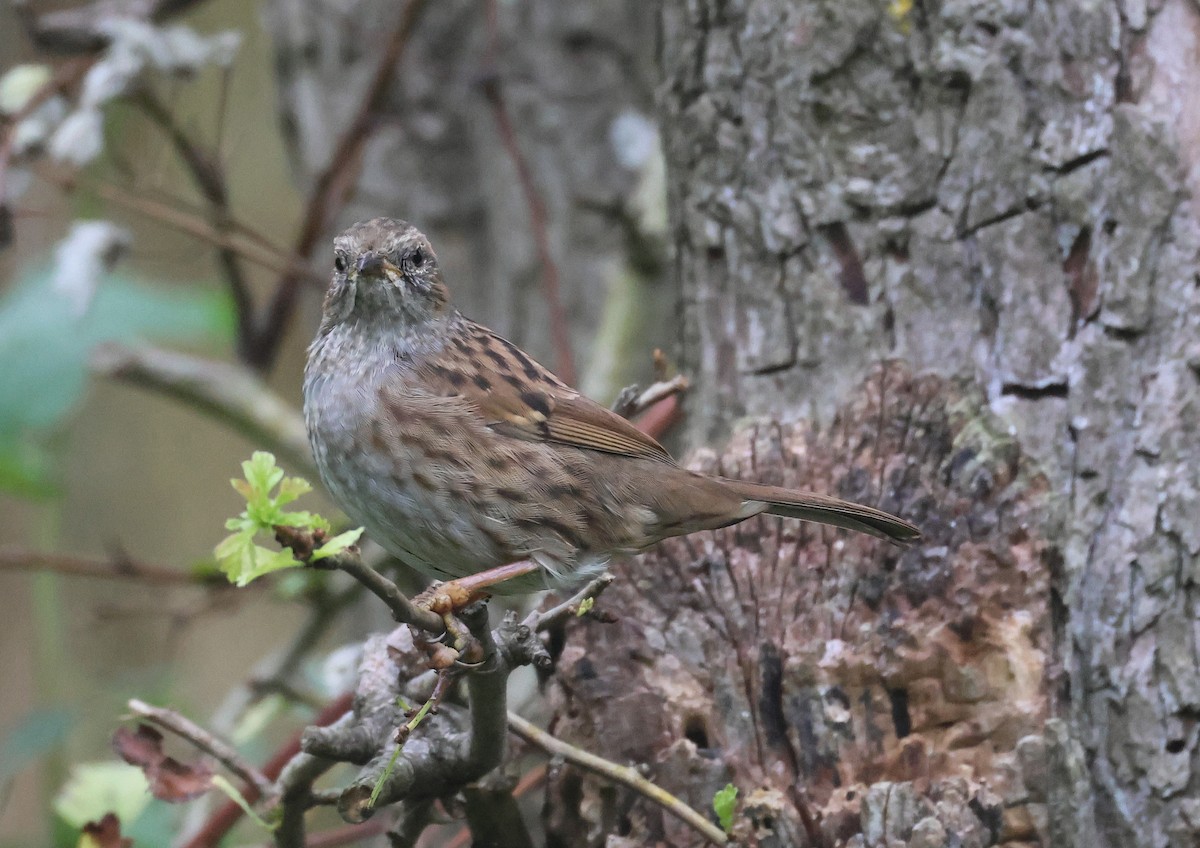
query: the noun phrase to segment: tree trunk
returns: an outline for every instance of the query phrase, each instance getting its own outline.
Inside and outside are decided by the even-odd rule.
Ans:
[[[1187,0],[1152,3],[931,3],[663,0],[660,111],[666,150],[675,271],[683,306],[682,363],[693,379],[688,430],[692,444],[715,443],[748,416],[721,454],[701,453],[696,462],[726,473],[831,491],[891,508],[924,526],[925,542],[908,552],[772,519],[668,544],[624,570],[603,603],[621,622],[572,628],[553,684],[558,734],[617,758],[647,763],[660,783],[703,809],[728,780],[741,791],[735,835],[755,845],[1186,846],[1199,840],[1197,612],[1200,377],[1200,128],[1197,124],[1200,10]],[[553,845],[698,845],[698,838],[644,803],[564,769],[553,775],[548,810]]]

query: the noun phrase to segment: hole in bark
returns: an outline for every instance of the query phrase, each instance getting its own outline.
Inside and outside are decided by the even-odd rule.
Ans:
[[[908,704],[908,692],[902,688],[887,689],[887,693],[891,704],[891,712],[897,738],[901,740],[911,733],[912,727]]]
[[[868,285],[860,256],[845,225],[839,221],[820,228],[841,268],[839,277],[841,285],[851,303],[859,305],[867,305],[869,301]]]
[[[1166,742],[1165,749],[1168,753],[1177,754],[1184,750],[1187,741],[1183,739],[1173,739]]]
[[[1060,398],[1064,399],[1068,397],[1068,385],[1064,382],[1056,382],[1042,386],[1036,386],[1013,383],[1005,383],[1000,391],[1002,395],[1018,397],[1027,400],[1037,400],[1045,398]]]
[[[708,246],[705,250],[705,256],[708,261],[713,262],[723,261],[725,257],[725,250],[719,246]]]
[[[1098,301],[1099,280],[1097,266],[1090,256],[1091,246],[1091,229],[1083,226],[1075,239],[1062,266],[1068,282],[1068,292],[1072,310],[1071,326],[1068,334],[1073,338],[1076,325],[1094,314]]]
[[[1002,810],[999,805],[991,806],[986,806],[976,797],[972,797],[968,803],[969,807],[983,825],[990,831],[992,844],[998,842],[1003,823]]]
[[[1106,336],[1115,340],[1129,343],[1134,342],[1144,335],[1145,330],[1143,328],[1129,327],[1105,326],[1104,331]]]
[[[580,659],[575,668],[577,678],[581,680],[588,680],[595,679],[597,676],[593,663],[585,657]]]
[[[700,750],[708,749],[710,746],[706,723],[704,717],[698,714],[693,714],[688,716],[685,722],[684,736],[690,741]]]
[[[948,623],[949,628],[962,642],[971,642],[975,636],[976,626],[979,620],[973,615],[965,615]]]

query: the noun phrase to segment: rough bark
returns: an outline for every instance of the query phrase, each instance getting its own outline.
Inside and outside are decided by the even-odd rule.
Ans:
[[[990,2],[917,3],[666,0],[663,9],[661,114],[666,149],[685,367],[695,378],[689,418],[693,444],[718,441],[745,415],[760,423],[738,433],[720,461],[746,473],[840,491],[914,515],[930,533],[922,551],[899,555],[849,542],[825,555],[810,542],[780,559],[796,532],[771,525],[666,547],[634,571],[653,591],[622,596],[627,624],[610,634],[578,633],[568,645],[561,679],[562,724],[581,744],[605,744],[654,767],[669,787],[704,805],[727,778],[742,788],[745,837],[760,844],[1182,846],[1200,839],[1198,735],[1200,676],[1196,649],[1200,392],[1199,143],[1195,115],[1200,11],[1194,3]],[[602,811],[623,811],[629,799],[572,786],[564,775],[551,798],[559,832],[597,843]],[[884,401],[864,374],[891,357],[954,381],[919,379]],[[636,806],[622,824],[629,844],[690,842]],[[1006,434],[1002,455],[978,445],[979,431]],[[832,423],[814,431],[772,424],[801,416]],[[986,487],[960,476],[961,461],[978,468]],[[792,560],[791,588],[772,569]],[[995,510],[1003,519],[980,523],[973,512]],[[887,441],[888,426],[913,435]],[[876,415],[879,430],[855,436]]]

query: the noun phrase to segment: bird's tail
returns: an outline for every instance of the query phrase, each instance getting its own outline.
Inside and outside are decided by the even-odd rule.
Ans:
[[[744,501],[745,517],[762,513],[831,525],[857,531],[902,544],[911,544],[921,537],[920,529],[909,522],[877,509],[819,494],[722,478],[721,482]]]

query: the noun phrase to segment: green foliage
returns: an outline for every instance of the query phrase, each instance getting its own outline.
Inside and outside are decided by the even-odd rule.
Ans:
[[[99,821],[105,813],[112,812],[120,819],[122,834],[133,839],[135,845],[166,845],[171,843],[178,830],[177,814],[172,805],[154,800],[149,791],[148,783],[141,769],[123,762],[101,761],[78,764],[72,767],[69,779],[54,800],[55,822],[54,844],[60,846],[78,846],[79,831],[88,821]]]
[[[281,820],[282,808],[277,806],[273,811],[272,820],[268,821],[259,815],[235,786],[220,774],[212,775],[213,787],[222,792],[227,796],[253,821],[258,825],[269,832],[274,831],[278,826]]]
[[[273,535],[278,525],[306,531],[329,531],[330,523],[317,514],[306,511],[286,512],[282,508],[313,489],[303,478],[285,476],[271,453],[259,451],[254,453],[251,459],[242,463],[245,480],[231,479],[232,487],[247,500],[247,508],[239,516],[226,521],[226,529],[235,531],[215,547],[215,555],[218,566],[231,582],[242,587],[262,575],[278,570],[301,565],[288,549],[274,550],[260,546],[255,541],[259,533]],[[315,561],[334,555],[352,546],[363,533],[362,527],[339,534],[328,540],[313,552],[311,559]]]
[[[70,778],[54,801],[54,811],[70,826],[77,829],[90,821],[98,821],[106,812],[114,812],[122,822],[132,822],[141,814],[151,800],[147,781],[141,769],[123,762],[104,761],[78,764],[72,767]]]
[[[195,288],[170,290],[118,274],[106,274],[82,315],[77,301],[52,286],[53,271],[45,268],[21,280],[0,302],[0,456],[0,489],[31,498],[55,494],[56,467],[55,436],[83,394],[87,381],[87,360],[92,347],[102,342],[160,339],[172,341],[226,340],[232,335],[231,301],[224,292]]]
[[[593,609],[595,601],[594,597],[589,597],[582,600],[578,607],[576,614],[577,617],[583,617]]]
[[[722,789],[715,793],[712,804],[720,825],[727,833],[731,832],[738,794],[738,789],[730,782]]]

